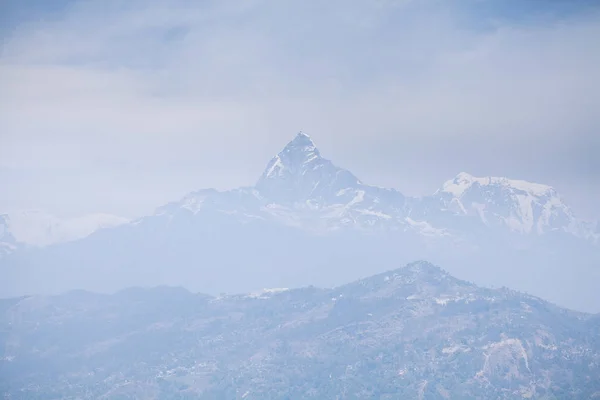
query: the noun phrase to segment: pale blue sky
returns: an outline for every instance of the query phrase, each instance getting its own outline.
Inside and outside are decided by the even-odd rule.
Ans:
[[[367,183],[395,187],[413,196],[432,192],[445,181],[463,170],[476,175],[499,175],[553,184],[581,216],[600,217],[600,132],[600,12],[593,1],[479,0],[451,1],[432,0],[282,1],[252,0],[214,1],[2,1],[0,31],[3,41],[0,58],[0,210],[39,207],[63,216],[105,211],[130,217],[151,212],[155,207],[202,187],[230,188],[254,183],[270,158],[300,129],[310,133],[325,157],[350,170]]]

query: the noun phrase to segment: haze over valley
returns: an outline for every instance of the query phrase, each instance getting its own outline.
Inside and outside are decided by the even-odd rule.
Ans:
[[[390,0],[272,1],[266,0],[190,1],[32,0],[0,2],[0,397],[8,399],[483,399],[600,399],[600,205],[600,3],[588,0]]]

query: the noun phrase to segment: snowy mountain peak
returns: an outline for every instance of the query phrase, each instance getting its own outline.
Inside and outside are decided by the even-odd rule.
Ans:
[[[309,135],[300,131],[269,163],[256,185],[256,189],[266,198],[275,201],[285,203],[295,203],[317,198],[331,197],[341,190],[360,185],[360,181],[348,171],[337,167],[327,159],[323,158]]]
[[[322,160],[320,153],[309,135],[301,131],[295,137],[295,138],[286,145],[281,152],[276,155],[269,163],[261,179],[268,179],[283,176],[287,174],[294,174],[302,171],[308,164],[315,163]]]
[[[522,233],[560,231],[575,233],[580,230],[579,223],[574,217],[569,207],[564,204],[556,190],[550,186],[521,180],[515,180],[502,177],[475,177],[463,171],[453,179],[445,182],[441,190],[436,193],[444,198],[448,208],[460,214],[478,216],[486,225],[507,227],[511,230]]]
[[[542,196],[557,196],[556,191],[551,186],[520,180],[515,180],[502,177],[476,177],[465,172],[461,172],[453,179],[445,182],[441,191],[449,193],[457,197],[461,197],[468,189],[475,185],[482,186],[495,186],[514,189],[537,197]]]
[[[288,151],[301,151],[307,153],[316,153],[316,155],[319,155],[319,152],[310,136],[303,131],[299,131],[295,137],[284,149]]]

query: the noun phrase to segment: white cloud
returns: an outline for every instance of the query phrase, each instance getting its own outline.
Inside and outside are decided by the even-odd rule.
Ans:
[[[85,203],[90,210],[134,213],[137,206],[146,209],[183,192],[206,186],[228,187],[252,183],[271,156],[300,128],[312,133],[325,154],[372,183],[392,185],[412,193],[432,190],[444,179],[461,170],[543,180],[567,191],[582,208],[600,184],[595,162],[583,152],[598,146],[600,91],[600,50],[593,39],[600,36],[598,14],[525,24],[504,23],[495,29],[475,29],[464,23],[464,15],[450,7],[429,7],[427,2],[272,2],[258,0],[208,4],[200,8],[185,3],[137,2],[121,8],[116,2],[79,2],[59,19],[24,25],[6,40],[0,61],[0,165],[6,172],[0,176],[13,194],[0,207],[9,207],[30,197],[34,185],[53,176],[62,196],[55,194],[51,207],[67,208],[89,196],[90,190],[120,192],[124,207],[99,195]],[[26,170],[29,184],[15,179],[20,170]],[[77,169],[66,177],[63,171]]]

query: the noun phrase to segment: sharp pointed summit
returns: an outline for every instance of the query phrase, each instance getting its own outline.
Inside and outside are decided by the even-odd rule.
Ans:
[[[310,136],[300,130],[293,140],[289,142],[279,154],[275,158],[279,157],[281,161],[286,161],[287,166],[293,168],[298,168],[310,162],[318,160],[321,156],[319,151],[316,147]]]
[[[296,142],[297,143],[302,143],[306,145],[310,145],[314,146],[314,143],[311,138],[308,134],[302,131],[299,131],[295,137],[290,143]]]
[[[360,183],[357,178],[348,171],[338,168],[330,161],[322,157],[310,136],[301,130],[276,156],[272,158],[256,185],[256,189],[263,195],[270,199],[283,202],[293,202],[304,201],[317,195],[322,195],[326,187],[330,191],[335,189],[339,190]]]

